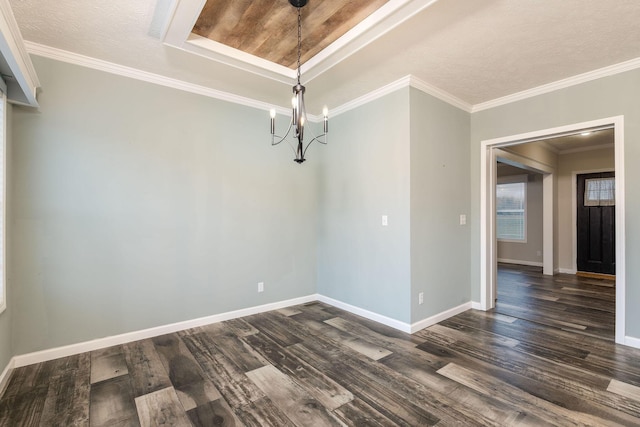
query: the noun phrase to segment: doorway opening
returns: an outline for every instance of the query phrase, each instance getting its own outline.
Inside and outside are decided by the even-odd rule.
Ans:
[[[481,298],[480,305],[482,309],[489,310],[495,306],[497,275],[496,207],[496,165],[502,149],[530,142],[546,140],[574,134],[590,130],[614,129],[614,140],[616,181],[615,196],[616,200],[615,221],[616,282],[615,309],[615,343],[625,344],[625,272],[624,262],[625,258],[624,185],[624,161],[623,116],[597,120],[483,141],[481,145],[481,209],[480,238]],[[558,226],[554,222],[554,192],[556,188],[556,178],[552,170],[544,173],[543,185],[547,194],[543,208],[543,263],[545,274],[552,275],[558,271],[557,252],[557,242],[554,238],[553,228]]]

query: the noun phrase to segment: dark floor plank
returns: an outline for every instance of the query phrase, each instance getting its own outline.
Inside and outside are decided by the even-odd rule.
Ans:
[[[315,366],[320,367],[327,375],[340,384],[349,388],[351,392],[388,418],[397,423],[413,425],[434,425],[441,421],[444,423],[474,425],[492,425],[491,420],[485,420],[481,414],[475,420],[460,413],[449,404],[445,403],[446,397],[438,395],[418,383],[399,374],[379,364],[371,364],[365,357],[334,346],[309,340],[304,343],[289,347],[291,351],[299,357],[307,360]],[[362,365],[367,365],[369,369],[362,370]]]
[[[235,411],[242,424],[249,427],[277,426],[282,427],[293,427],[294,425],[288,417],[267,397],[263,397],[240,407],[236,408]]]
[[[119,425],[139,425],[137,412],[130,379],[126,374],[91,385],[90,400],[90,426],[97,427]]]
[[[4,427],[29,426],[39,426],[48,392],[48,386],[38,386],[29,391],[25,391],[20,393],[13,393],[8,396],[3,396],[0,402],[0,426]]]
[[[147,339],[123,345],[123,350],[129,374],[131,378],[134,392],[134,397],[136,397],[166,388],[172,386],[168,373],[161,362],[160,358],[152,341]]]
[[[187,411],[188,418],[195,427],[211,427],[215,426],[230,427],[240,426],[241,424],[233,412],[224,399],[220,398],[218,400],[204,404]]]
[[[209,344],[214,347],[223,354],[238,367],[238,369],[245,372],[257,369],[268,364],[268,363],[259,353],[255,351],[243,341],[242,341],[232,332],[229,329],[226,333],[222,333],[212,336],[205,332],[205,335],[210,338]]]
[[[272,365],[292,378],[310,394],[320,402],[329,410],[333,410],[354,399],[352,393],[329,378],[322,372],[316,369],[305,361],[297,357],[282,347],[263,334],[257,334],[243,338],[249,345],[259,351]]]
[[[300,338],[290,331],[282,327],[281,323],[278,322],[278,317],[285,317],[277,313],[270,312],[246,317],[245,320],[255,328],[269,337],[280,345],[287,346],[301,342]]]
[[[358,427],[364,426],[383,427],[388,427],[397,426],[398,424],[390,420],[372,407],[359,399],[354,399],[354,400],[334,410],[334,412],[347,426]]]
[[[168,334],[151,339],[153,344],[173,386],[177,395],[185,408],[191,409],[196,407],[219,399],[221,396],[218,390],[212,382],[206,377],[202,368],[182,340],[177,334]]]
[[[563,408],[562,406],[554,405],[542,399],[537,398],[517,388],[491,377],[481,376],[469,370],[451,363],[447,365],[437,372],[442,375],[479,392],[513,405],[528,413],[532,414],[547,423],[557,426],[615,425],[603,419]]]
[[[240,370],[223,354],[214,346],[211,344],[211,340],[206,333],[200,332],[192,333],[188,332],[180,336],[202,368],[207,377],[216,387],[221,393],[229,404],[234,410],[239,407],[250,405],[250,403],[264,397],[264,393],[247,378],[244,372]]]
[[[283,413],[297,425],[306,426],[339,426],[340,424],[334,416],[315,399],[289,377],[281,372],[271,365],[268,365],[246,373],[249,378],[281,409]]]
[[[72,364],[53,363],[59,370],[60,374],[51,379],[41,419],[41,426],[89,426],[90,396],[90,358],[88,352],[76,357],[69,358]]]

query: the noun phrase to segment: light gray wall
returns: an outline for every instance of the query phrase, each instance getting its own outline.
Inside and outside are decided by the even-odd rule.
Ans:
[[[565,270],[573,270],[574,266],[574,245],[573,241],[575,230],[572,219],[573,213],[573,207],[572,176],[577,171],[588,171],[608,169],[613,171],[615,166],[614,151],[613,147],[609,148],[559,155],[558,179],[558,234],[559,256],[559,268]]]
[[[318,293],[403,322],[411,320],[409,298],[411,287],[410,281],[409,200],[410,137],[409,126],[409,88],[399,90],[332,119],[329,146],[316,148],[315,152],[322,156],[320,199],[319,205],[320,215],[318,238]],[[381,227],[381,215],[388,215],[388,227]]]
[[[317,160],[312,153],[303,168],[292,161],[292,153],[286,146],[270,147],[268,112],[249,108],[35,56],[34,63],[43,88],[39,97],[40,111],[14,108],[13,168],[12,239],[12,303],[14,351],[19,354],[312,294],[316,291]],[[265,281],[265,293],[257,294],[257,281]]]
[[[6,288],[7,306],[4,312],[0,314],[0,374],[4,370],[10,360],[14,356],[13,347],[11,341],[12,314],[13,308],[12,292],[11,288],[12,284],[11,275],[11,250],[5,250],[5,275],[6,281],[4,284]],[[6,133],[7,142],[5,155],[6,159],[10,159],[12,154],[12,111],[13,109],[11,105],[7,105],[7,118],[6,122],[7,126]],[[6,193],[5,200],[6,206],[10,206],[12,202],[13,191],[12,190],[12,163],[6,160],[5,183]],[[12,222],[11,212],[8,207],[5,212],[6,231],[10,230]],[[5,237],[5,247],[10,248],[12,237],[13,236],[9,235]]]
[[[460,214],[470,215],[469,171],[468,167],[469,157],[468,141],[470,129],[470,114],[415,89],[411,89],[411,201],[410,212],[411,234],[411,293],[412,323],[424,319],[470,301],[469,278],[470,229],[468,225],[460,225]],[[418,295],[424,291],[424,305],[418,305]]]
[[[499,260],[521,262],[525,264],[537,264],[542,265],[543,236],[543,199],[542,174],[531,174],[524,170],[515,168],[515,172],[511,174],[501,173],[501,168],[498,168],[498,182],[500,182],[500,177],[525,174],[526,184],[526,242],[507,242],[498,240],[497,247],[497,255]]]
[[[524,100],[472,114],[470,147],[471,151],[471,162],[472,216],[474,220],[472,226],[472,237],[471,276],[472,296],[475,301],[480,301],[480,228],[479,224],[480,212],[480,153],[481,141],[494,138],[620,115],[624,115],[625,161],[625,180],[627,184],[625,193],[626,211],[626,315],[627,335],[640,338],[640,311],[633,309],[640,299],[640,264],[634,261],[640,258],[640,225],[632,219],[640,217],[640,194],[632,184],[640,179],[640,127],[640,104],[637,100],[637,95],[640,91],[640,69],[574,86]]]

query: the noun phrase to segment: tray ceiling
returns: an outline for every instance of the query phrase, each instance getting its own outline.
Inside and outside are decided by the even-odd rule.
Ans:
[[[297,68],[297,9],[289,4],[288,0],[207,0],[192,30],[193,33],[211,40],[292,69]],[[378,9],[389,0],[333,0],[331,1],[311,1],[301,9],[302,21],[302,48],[301,63],[305,62],[320,52]]]

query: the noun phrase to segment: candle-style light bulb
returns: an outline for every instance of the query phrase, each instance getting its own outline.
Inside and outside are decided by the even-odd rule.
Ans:
[[[270,112],[270,130],[272,135],[276,134],[275,133],[275,119],[276,113],[275,109],[271,109]]]
[[[325,106],[324,105],[323,112],[323,130],[326,135],[328,132],[328,108]]]

